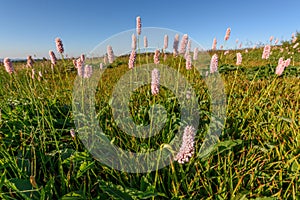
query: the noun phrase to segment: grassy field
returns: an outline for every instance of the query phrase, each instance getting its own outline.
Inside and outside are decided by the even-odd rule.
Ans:
[[[0,165],[0,199],[7,199],[300,199],[300,86],[299,82],[300,72],[300,55],[288,41],[281,46],[272,46],[272,55],[266,60],[261,59],[263,48],[230,50],[229,54],[224,55],[224,51],[210,51],[209,55],[218,54],[219,60],[218,70],[225,85],[227,101],[226,122],[218,142],[207,157],[201,158],[195,153],[189,162],[182,164],[175,162],[161,169],[147,173],[129,173],[116,170],[106,166],[97,161],[84,146],[79,138],[70,136],[70,130],[75,128],[72,101],[73,87],[77,72],[71,59],[59,60],[52,72],[49,60],[34,62],[35,76],[32,80],[32,70],[25,67],[26,63],[20,62],[13,63],[16,73],[9,75],[1,65],[0,72]],[[178,103],[168,88],[161,88],[160,95],[152,96],[150,85],[139,88],[131,97],[130,109],[134,121],[139,124],[149,124],[148,110],[152,102],[160,103],[167,110],[169,123],[175,123],[163,129],[161,133],[151,139],[136,139],[132,136],[124,134],[115,124],[108,102],[114,86],[124,73],[128,71],[128,56],[116,58],[113,64],[109,65],[103,74],[96,93],[96,104],[97,116],[101,127],[113,142],[120,147],[138,152],[158,148],[161,144],[168,143],[176,132],[176,122],[179,118],[177,110]],[[201,111],[200,121],[195,140],[196,153],[199,150],[210,120],[210,99],[201,76],[185,69],[185,62],[169,54],[165,62],[161,54],[161,63],[180,71],[191,83],[200,99],[199,104]],[[279,57],[292,57],[291,65],[285,69],[282,76],[276,76],[275,71]],[[236,52],[242,52],[243,60],[242,65],[236,66]],[[141,63],[146,63],[145,54],[137,59]],[[149,55],[151,63],[154,55]],[[43,74],[39,77],[38,72]]]

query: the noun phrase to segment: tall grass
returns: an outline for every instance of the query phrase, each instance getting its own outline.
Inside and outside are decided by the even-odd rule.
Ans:
[[[41,71],[43,76],[40,80],[31,78],[31,70],[24,67],[25,63],[15,63],[16,74],[10,75],[0,68],[0,174],[0,199],[243,199],[269,197],[276,199],[300,199],[300,113],[299,56],[295,54],[294,65],[287,68],[281,77],[274,76],[278,58],[282,56],[279,50],[274,50],[270,60],[260,60],[262,48],[243,53],[243,62],[241,66],[236,66],[236,52],[241,50],[233,50],[225,57],[222,51],[210,52],[219,54],[219,71],[225,83],[226,96],[229,101],[225,126],[219,141],[210,154],[201,159],[196,153],[188,163],[182,165],[175,162],[154,172],[136,174],[118,171],[106,166],[95,160],[76,135],[71,138],[70,129],[75,128],[72,106],[72,90],[77,73],[70,60],[59,61],[52,72],[50,61],[40,61],[33,64],[36,72]],[[150,85],[143,86],[132,94],[129,106],[134,122],[138,124],[149,124],[149,107],[154,101],[162,105],[171,113],[168,117],[170,125],[160,134],[150,139],[136,139],[123,133],[116,125],[108,102],[115,84],[128,70],[128,55],[116,59],[104,72],[97,88],[96,97],[96,107],[99,123],[114,144],[126,149],[138,152],[159,148],[160,144],[170,141],[174,132],[178,118],[178,102],[167,88],[161,88],[159,96],[152,96]],[[199,74],[187,72],[180,60],[169,57],[165,63],[183,73],[192,84],[199,99],[200,115],[200,122],[196,136],[196,152],[199,150],[210,121],[210,100],[203,80]],[[140,63],[147,63],[146,56],[139,56]],[[153,58],[152,54],[147,54],[147,58]]]

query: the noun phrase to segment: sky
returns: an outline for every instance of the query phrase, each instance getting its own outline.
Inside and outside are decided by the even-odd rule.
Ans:
[[[300,0],[219,0],[186,0],[182,1],[172,0],[111,0],[107,1],[97,0],[26,0],[0,0],[0,58],[25,58],[29,55],[34,55],[38,58],[49,57],[48,52],[52,50],[57,53],[54,40],[57,36],[62,40],[66,53],[70,57],[76,57],[83,53],[87,54],[97,47],[100,43],[113,36],[125,31],[135,29],[137,16],[141,16],[142,28],[149,27],[154,27],[170,29],[182,33],[186,33],[205,48],[210,49],[214,37],[218,42],[218,46],[224,43],[224,36],[227,28],[231,27],[231,35],[229,40],[226,44],[227,48],[234,48],[236,39],[243,43],[244,47],[253,45],[257,43],[267,43],[271,35],[281,40],[290,40],[292,33],[300,30]],[[173,36],[169,36],[169,43],[173,42]]]

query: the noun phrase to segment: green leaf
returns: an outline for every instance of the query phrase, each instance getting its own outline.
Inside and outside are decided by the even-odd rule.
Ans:
[[[92,162],[86,161],[84,162],[80,165],[79,170],[77,173],[76,179],[77,178],[78,178],[82,176],[85,172],[94,167],[95,163],[95,161]]]

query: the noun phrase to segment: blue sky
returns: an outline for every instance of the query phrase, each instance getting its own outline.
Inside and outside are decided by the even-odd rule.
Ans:
[[[0,21],[0,57],[21,58],[34,54],[38,57],[48,57],[48,51],[53,49],[56,53],[54,39],[58,37],[62,38],[66,53],[70,56],[78,56],[82,53],[88,53],[101,42],[113,35],[131,29],[135,29],[135,20],[137,16],[141,16],[143,27],[156,27],[172,29],[182,33],[186,33],[196,41],[206,48],[210,48],[214,37],[218,39],[218,46],[222,44],[226,28],[231,27],[231,36],[227,46],[234,47],[236,38],[245,45],[249,42],[254,43],[261,42],[266,43],[271,35],[282,40],[289,40],[292,33],[300,29],[300,0],[294,0],[249,0],[245,1],[229,0],[225,1],[197,0],[176,1],[150,0],[146,1],[140,0],[111,0],[107,1],[93,0],[78,1],[74,0],[1,0]],[[170,35],[170,44],[174,38]]]

